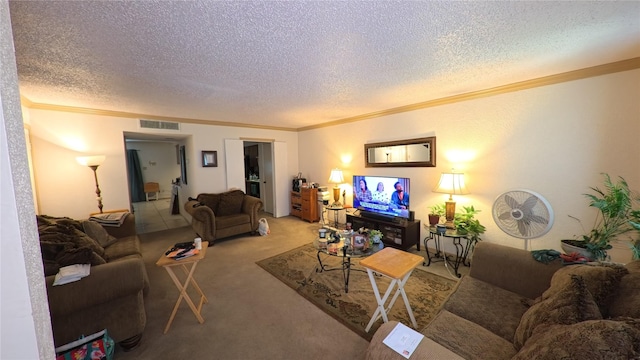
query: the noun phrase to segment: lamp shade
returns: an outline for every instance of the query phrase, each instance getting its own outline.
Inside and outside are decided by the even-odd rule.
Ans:
[[[344,183],[344,179],[343,174],[341,170],[336,168],[336,169],[331,170],[331,172],[330,176],[328,180],[329,183],[339,184]]]
[[[97,166],[101,165],[104,161],[106,157],[103,155],[96,155],[94,156],[86,156],[76,157],[76,161],[81,165],[86,166]]]
[[[443,193],[451,195],[457,195],[468,194],[469,192],[465,185],[463,173],[442,173],[440,180],[438,184],[432,191],[438,193]]]

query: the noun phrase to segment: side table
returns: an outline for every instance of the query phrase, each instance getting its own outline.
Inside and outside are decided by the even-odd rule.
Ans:
[[[202,241],[202,248],[197,255],[177,260],[165,257],[164,253],[156,263],[157,266],[165,268],[170,277],[178,289],[180,293],[163,333],[166,334],[170,327],[183,298],[186,301],[199,323],[203,324],[204,320],[201,315],[201,311],[203,303],[207,303],[208,300],[193,277],[196,268],[199,261],[205,257],[208,246],[208,242]],[[190,283],[200,296],[199,304],[197,308],[187,292]],[[172,268],[180,266],[186,275],[186,278],[182,284]]]
[[[399,295],[402,295],[404,303],[414,328],[417,329],[417,324],[409,303],[404,287],[413,270],[424,260],[423,257],[400,250],[392,248],[384,248],[384,249],[362,260],[360,265],[366,268],[373,290],[378,305],[370,321],[365,329],[366,333],[370,330],[373,324],[382,316],[384,323],[388,322],[388,313],[392,308]],[[392,279],[383,297],[381,297],[375,279],[374,272]],[[385,304],[396,284],[398,287],[387,308],[385,310]]]
[[[329,211],[333,211],[334,213],[334,222],[333,224],[335,229],[338,230],[339,220],[339,211],[344,210],[346,209],[342,206],[338,207],[326,206],[325,209]]]
[[[453,267],[455,276],[459,278],[462,277],[458,270],[460,265],[471,266],[467,261],[467,257],[469,253],[471,245],[471,241],[464,235],[459,234],[454,230],[447,229],[444,234],[438,233],[435,227],[427,227],[425,224],[425,228],[429,230],[429,236],[424,238],[424,244],[427,255],[427,261],[422,264],[429,267],[431,263],[437,259],[444,261],[445,266],[450,273],[449,266]],[[444,252],[442,242],[442,238],[451,239],[456,251],[456,258],[452,263]],[[428,244],[432,239],[435,243],[436,252],[432,257],[429,251]],[[461,242],[462,238],[466,241],[464,247]]]

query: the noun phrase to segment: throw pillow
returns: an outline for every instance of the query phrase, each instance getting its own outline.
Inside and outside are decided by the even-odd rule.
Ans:
[[[204,194],[199,194],[197,197],[197,201],[209,207],[214,213],[215,214],[217,213],[220,200],[220,194],[214,194],[202,193]]]
[[[608,317],[608,309],[622,277],[628,274],[628,270],[623,266],[612,264],[602,264],[600,265],[576,265],[566,266],[560,269],[553,275],[549,289],[541,296],[543,300],[555,293],[564,289],[572,281],[570,276],[577,275],[581,277],[599,308],[603,317]]]
[[[241,213],[245,194],[239,190],[232,191],[221,194],[220,201],[216,215],[220,216],[224,216],[237,214]]]
[[[84,220],[82,224],[84,231],[88,236],[97,241],[99,245],[103,247],[107,247],[114,243],[118,241],[118,239],[110,235],[105,228],[98,223],[94,221]]]
[[[512,359],[518,360],[533,359],[545,360],[566,359],[637,359],[640,355],[640,324],[636,325],[622,321],[600,320],[591,320],[569,325],[539,326],[524,346]]]
[[[516,330],[514,337],[514,345],[518,350],[525,344],[536,328],[542,325],[548,325],[561,324],[568,325],[587,320],[603,319],[597,306],[585,284],[584,280],[579,276],[571,274],[569,283],[560,291],[558,291],[540,302],[535,304],[524,313]]]

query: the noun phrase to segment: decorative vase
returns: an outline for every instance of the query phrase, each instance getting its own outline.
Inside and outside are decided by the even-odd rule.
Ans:
[[[583,243],[582,241],[570,239],[566,239],[561,241],[561,246],[563,250],[566,254],[574,253],[575,252],[587,258],[592,261],[596,259],[593,253],[585,248],[574,245],[577,243]]]
[[[431,227],[435,226],[439,223],[440,219],[440,216],[438,215],[430,214],[428,215],[429,219],[429,223]]]

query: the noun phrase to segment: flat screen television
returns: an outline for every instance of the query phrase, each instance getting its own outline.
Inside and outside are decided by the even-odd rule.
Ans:
[[[355,175],[353,178],[353,206],[361,211],[395,217],[409,218],[410,198],[410,178],[379,176],[365,176]]]

